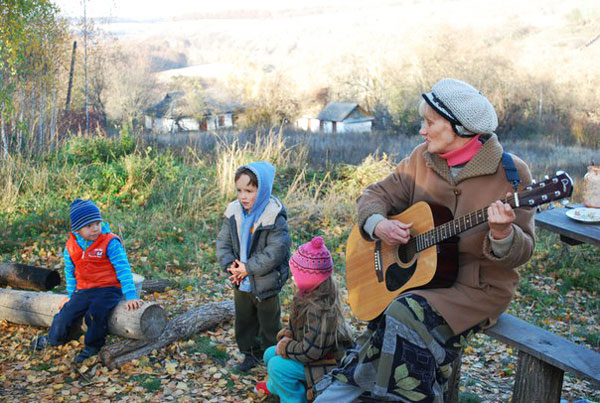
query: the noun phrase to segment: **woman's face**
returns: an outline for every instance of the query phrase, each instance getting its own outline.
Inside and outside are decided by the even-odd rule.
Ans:
[[[427,145],[427,151],[432,154],[440,154],[450,152],[463,146],[470,139],[466,138],[460,137],[454,132],[450,123],[430,107],[426,106],[423,111],[423,122],[419,134],[423,136]]]

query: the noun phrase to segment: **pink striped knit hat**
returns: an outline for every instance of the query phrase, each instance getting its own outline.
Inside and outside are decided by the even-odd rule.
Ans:
[[[330,276],[333,271],[333,264],[331,256],[325,245],[321,237],[314,237],[311,241],[300,246],[290,259],[289,264],[296,284],[301,294],[305,294],[313,290]]]

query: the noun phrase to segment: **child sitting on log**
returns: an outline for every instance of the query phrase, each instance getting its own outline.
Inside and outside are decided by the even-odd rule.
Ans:
[[[281,327],[279,294],[289,275],[288,259],[291,241],[288,232],[286,210],[281,201],[271,195],[276,170],[269,162],[259,161],[240,167],[235,173],[235,184],[239,198],[230,203],[225,211],[223,225],[217,239],[217,256],[221,267],[230,273],[229,279],[234,283],[235,329],[235,336],[239,349],[244,355],[244,361],[235,367],[237,371],[244,372],[248,371],[259,363],[265,349],[276,342],[276,336]]]
[[[39,351],[49,345],[56,346],[67,342],[71,326],[80,318],[84,316],[87,327],[83,350],[73,359],[77,363],[81,363],[91,356],[96,355],[105,342],[105,338],[108,331],[108,321],[111,312],[125,296],[127,310],[136,310],[143,304],[137,297],[131,269],[125,250],[119,237],[111,232],[107,223],[102,221],[100,210],[91,200],[76,199],[70,206],[71,231],[64,252],[66,288],[68,296],[61,301],[58,312],[54,317],[48,335],[35,338],[32,346]]]
[[[332,258],[321,237],[316,237],[310,242],[300,246],[289,262],[293,277],[297,287],[297,291],[293,298],[288,326],[279,332],[277,345],[268,348],[264,354],[264,360],[267,366],[268,380],[257,384],[254,390],[279,396],[281,401],[286,403],[305,402],[313,398],[313,387],[326,373],[335,368],[345,353],[345,349],[351,346],[351,334],[345,322],[338,288],[332,276],[333,268]]]

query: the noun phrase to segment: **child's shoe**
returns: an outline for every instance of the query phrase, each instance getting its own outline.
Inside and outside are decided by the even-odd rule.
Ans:
[[[94,355],[98,354],[99,350],[95,348],[87,346],[85,346],[81,352],[74,358],[74,362],[78,364],[82,363],[88,358]]]
[[[48,336],[43,335],[45,336],[37,336],[33,338],[31,345],[31,347],[35,350],[39,351],[44,349],[50,345],[49,342]]]
[[[236,366],[235,369],[240,372],[246,372],[257,366],[259,362],[253,355],[249,354],[245,354],[245,356],[244,361]]]
[[[260,382],[258,383],[257,383],[254,389],[255,394],[256,393],[260,393],[258,392],[261,391],[266,395],[271,395],[271,392],[268,390],[266,382]]]

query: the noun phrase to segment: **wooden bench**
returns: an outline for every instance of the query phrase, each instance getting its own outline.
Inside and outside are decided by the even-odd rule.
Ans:
[[[600,354],[585,347],[574,343],[561,337],[508,314],[502,314],[496,325],[483,332],[489,336],[518,349],[518,362],[513,392],[512,403],[525,403],[536,402],[551,403],[560,401],[564,372],[568,372],[590,381],[600,388]],[[458,388],[460,373],[460,356],[456,363],[453,378],[450,383],[451,391],[451,402],[458,402]]]

